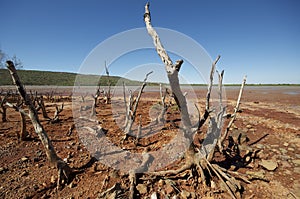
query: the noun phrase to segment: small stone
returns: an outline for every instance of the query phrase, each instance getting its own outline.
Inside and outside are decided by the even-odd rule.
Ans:
[[[266,147],[262,144],[256,144],[255,147],[259,149],[264,149]]]
[[[44,183],[42,183],[42,186],[47,187],[47,185],[44,181]]]
[[[246,126],[247,129],[251,129],[252,127],[253,126],[249,124],[247,125]]]
[[[24,156],[24,157],[21,158],[21,161],[24,162],[28,161],[28,158]]]
[[[55,176],[51,176],[51,180],[49,181],[53,184],[56,183],[57,180]]]
[[[291,152],[295,151],[295,149],[290,147],[286,150],[291,151],[293,151]]]
[[[246,175],[247,174],[253,177],[263,179],[265,178],[265,172],[262,170],[256,172],[254,171],[246,171]]]
[[[171,184],[167,183],[165,187],[166,194],[170,194],[174,192],[174,189]]]
[[[300,159],[294,159],[296,160],[292,160],[292,161],[295,165],[300,166]]]
[[[216,184],[212,179],[211,181],[211,188],[214,189],[216,188]]]
[[[150,199],[158,199],[157,194],[156,192],[153,192],[150,197]]]
[[[288,145],[289,147],[289,143],[285,142],[284,141],[283,146],[287,147]]]
[[[141,194],[146,194],[148,192],[147,187],[146,185],[142,184],[138,184],[136,187],[136,188],[139,192]]]
[[[29,173],[26,171],[22,172],[20,175],[21,177],[28,176]]]
[[[158,182],[159,187],[163,187],[165,184],[164,180],[160,179]]]
[[[271,160],[263,160],[258,164],[269,171],[274,171],[278,166],[277,162],[275,162]]]
[[[63,161],[67,163],[68,162],[68,158],[64,158]]]
[[[192,199],[196,199],[196,193],[194,192],[190,192],[190,198]]]
[[[279,148],[279,150],[283,155],[288,152],[287,151],[287,150],[283,148]]]
[[[182,190],[180,194],[183,199],[186,199],[190,197],[190,192],[186,191],[187,190]]]

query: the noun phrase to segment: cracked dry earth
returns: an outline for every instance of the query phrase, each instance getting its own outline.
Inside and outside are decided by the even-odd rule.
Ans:
[[[45,129],[53,143],[58,154],[61,158],[68,162],[71,167],[77,169],[77,173],[70,183],[60,190],[56,189],[57,170],[48,164],[43,148],[27,118],[27,128],[32,140],[19,142],[16,135],[20,129],[19,114],[9,108],[7,114],[8,122],[0,122],[0,198],[97,198],[100,193],[111,187],[118,182],[124,192],[121,198],[127,198],[129,187],[128,175],[108,167],[94,160],[80,140],[75,129],[70,136],[65,135],[73,122],[71,102],[65,101],[64,109],[60,116],[61,122],[56,124],[50,124],[45,120],[41,119]],[[241,198],[300,198],[300,91],[300,87],[246,87],[241,102],[241,113],[239,113],[232,129],[244,132],[249,139],[252,147],[260,151],[257,158],[246,167],[237,169],[238,172],[252,177],[250,184],[242,183],[244,189]],[[203,198],[231,198],[222,186],[206,187],[199,185],[195,185],[191,179],[187,179],[183,176],[176,179],[162,179],[154,181],[148,180],[138,182],[137,191],[137,198],[150,198],[151,193],[156,192],[160,198]],[[108,134],[114,142],[118,143],[122,134],[115,123],[108,105],[101,104],[97,111],[97,116],[102,123],[103,127],[109,130]],[[142,151],[143,145],[147,144],[153,148],[168,142],[172,134],[172,127],[165,130],[162,134],[143,139],[137,151]],[[228,108],[227,112],[232,112],[240,88],[235,87],[226,87],[227,104]],[[152,103],[140,101],[142,109],[137,110],[141,114],[148,114]],[[154,95],[146,91],[141,98],[150,96],[153,103],[157,103],[159,95]],[[51,115],[55,112],[54,103],[46,102],[47,113]],[[205,96],[206,88],[196,90],[197,95],[202,98]],[[143,125],[149,123],[149,118],[144,117],[142,121]],[[176,168],[176,162],[168,166],[168,168]],[[126,146],[131,148],[129,139]]]

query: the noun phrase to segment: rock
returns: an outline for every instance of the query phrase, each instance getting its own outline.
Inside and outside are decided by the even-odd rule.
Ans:
[[[293,151],[291,152],[295,151],[295,149],[290,147],[286,150],[291,151]]]
[[[255,147],[258,149],[264,149],[266,147],[262,144],[255,144]]]
[[[289,143],[285,142],[284,141],[283,146],[287,147],[288,145],[289,147]]]
[[[216,189],[217,188],[216,184],[212,179],[211,182],[211,187],[212,189]]]
[[[294,159],[296,160],[292,160],[292,161],[295,165],[300,166],[300,159]]]
[[[269,171],[274,171],[278,166],[277,162],[270,160],[263,160],[258,164]]]
[[[264,179],[265,177],[265,171],[261,170],[256,172],[254,171],[246,171],[246,174],[252,176],[253,178],[257,178]]]
[[[190,198],[192,199],[196,199],[196,193],[194,192],[190,192]]]
[[[171,184],[167,183],[165,187],[166,194],[170,194],[174,192],[174,189]]]
[[[249,124],[247,125],[246,126],[247,129],[251,129],[252,127],[253,126]]]
[[[287,153],[287,150],[283,148],[279,148],[279,150],[283,155]]]
[[[190,192],[186,191],[187,190],[182,190],[180,194],[180,196],[184,199],[188,199],[190,196]]]
[[[158,199],[157,194],[156,192],[153,192],[150,197],[150,199]]]
[[[138,184],[136,187],[136,188],[139,192],[141,194],[146,194],[148,192],[147,187],[146,185],[142,184]]]
[[[161,187],[163,187],[165,184],[164,180],[160,179],[158,182],[158,186]]]
[[[55,184],[57,182],[57,178],[55,176],[51,176],[51,178],[50,182],[53,184]]]
[[[28,158],[24,156],[24,157],[21,158],[21,161],[24,162],[28,161]]]
[[[28,176],[29,173],[26,171],[22,172],[20,175],[21,177]]]

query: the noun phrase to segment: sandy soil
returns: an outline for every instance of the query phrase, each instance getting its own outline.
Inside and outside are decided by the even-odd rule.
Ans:
[[[64,109],[60,116],[61,122],[54,124],[49,123],[39,115],[45,129],[52,141],[58,155],[77,171],[70,183],[60,190],[56,189],[57,170],[49,165],[42,145],[34,131],[29,119],[27,119],[27,130],[30,134],[31,140],[18,142],[17,133],[20,129],[20,123],[19,114],[11,109],[7,109],[7,122],[0,122],[0,198],[97,198],[99,194],[119,182],[123,191],[122,198],[128,198],[129,182],[126,172],[110,168],[93,158],[94,154],[89,151],[75,129],[70,136],[66,135],[69,128],[73,123],[72,102],[64,98]],[[265,180],[253,177],[250,184],[241,182],[244,188],[241,198],[300,198],[300,91],[300,87],[246,87],[241,104],[242,113],[239,113],[233,129],[243,131],[248,137],[252,148],[260,150],[258,158],[248,165],[237,169],[239,173],[255,176],[259,176]],[[129,151],[142,152],[146,149],[155,151],[167,143],[173,138],[176,127],[180,123],[178,112],[174,109],[168,111],[174,114],[167,114],[167,122],[164,128],[151,136],[140,139],[137,147],[133,143],[134,139],[130,138],[122,144],[121,139],[124,133],[119,127],[124,119],[120,113],[113,112],[111,105],[101,103],[97,109],[97,118],[101,123],[102,127],[108,130],[106,136],[117,146]],[[140,184],[137,198],[148,198],[154,192],[158,193],[159,198],[171,198],[176,195],[180,198],[231,198],[222,186],[206,187],[182,176],[176,179],[163,179],[141,180],[136,183]],[[159,93],[153,92],[144,92],[137,114],[142,114],[142,126],[146,127],[151,121],[149,114],[158,102]],[[228,87],[226,91],[228,113],[232,112],[239,89],[234,87]],[[197,89],[196,93],[201,100],[197,103],[203,112],[205,89]],[[49,116],[53,115],[55,110],[55,104],[59,105],[63,102],[51,102],[47,101],[46,106]],[[268,160],[277,166],[272,172],[261,165],[261,160]],[[167,166],[167,168],[177,168],[180,160],[173,159],[175,162]],[[231,165],[225,165],[216,155],[214,162],[226,167]],[[67,94],[63,90],[60,95]]]

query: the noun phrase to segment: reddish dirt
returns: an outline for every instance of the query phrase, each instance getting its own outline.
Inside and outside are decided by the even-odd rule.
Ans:
[[[53,124],[49,123],[39,114],[42,124],[51,140],[59,157],[66,160],[76,173],[68,184],[60,190],[56,190],[57,170],[49,165],[42,145],[34,131],[29,119],[27,117],[27,129],[31,138],[27,141],[18,141],[17,134],[20,130],[20,115],[11,109],[7,109],[7,122],[0,122],[0,198],[97,198],[100,193],[119,182],[124,193],[120,198],[128,198],[129,184],[128,175],[124,172],[110,168],[95,160],[80,139],[75,128],[71,135],[67,136],[68,129],[73,123],[72,102],[65,99],[64,108],[60,116],[61,122]],[[241,102],[241,113],[239,113],[233,129],[242,131],[247,134],[250,140],[251,147],[261,150],[258,158],[245,167],[238,168],[237,172],[244,174],[260,174],[264,177],[265,181],[253,178],[250,184],[242,183],[244,189],[241,198],[300,198],[300,96],[299,87],[246,87]],[[133,145],[134,139],[131,137],[122,144],[123,131],[119,127],[124,118],[122,115],[117,117],[111,110],[111,105],[101,103],[97,109],[97,117],[103,128],[108,130],[106,136],[116,145],[129,151],[142,152],[146,149],[153,151],[158,150],[172,139],[175,131],[180,123],[179,116],[176,107],[169,110],[165,127],[152,136],[140,139],[138,146]],[[177,195],[181,198],[230,198],[229,194],[218,183],[215,188],[205,187],[201,184],[196,184],[193,179],[186,179],[187,174],[183,174],[178,179],[164,179],[140,180],[136,183],[144,184],[147,188],[146,193],[138,194],[136,198],[148,198],[153,192],[157,192],[160,198],[172,197]],[[148,112],[158,104],[159,93],[144,92],[137,114],[142,114],[142,126],[146,126],[152,122]],[[227,112],[232,113],[239,90],[238,88],[228,87],[226,91]],[[277,168],[273,171],[268,171],[259,165],[262,159],[277,163]],[[198,103],[201,112],[203,111],[205,100],[205,89],[195,91],[200,99]],[[59,105],[63,102],[52,102],[46,101],[46,108],[50,116],[54,114],[55,104]],[[172,169],[177,168],[181,160],[174,159],[174,163],[166,167]],[[223,160],[217,152],[214,162],[221,165]],[[188,197],[180,195],[178,189],[181,193],[185,191],[191,193]],[[194,143],[197,145],[202,138],[203,132]],[[223,162],[222,166],[231,167]],[[170,181],[176,184],[170,187]],[[205,132],[206,127],[201,131]],[[145,128],[142,132],[146,132]]]

